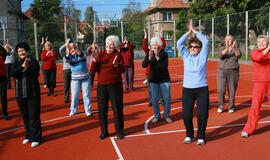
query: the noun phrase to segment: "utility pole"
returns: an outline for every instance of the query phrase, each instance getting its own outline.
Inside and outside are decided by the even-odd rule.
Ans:
[[[45,37],[49,36],[48,35],[48,22],[47,7],[47,2],[49,1],[45,0],[40,0],[40,2],[44,10],[44,15],[43,22],[45,22]]]

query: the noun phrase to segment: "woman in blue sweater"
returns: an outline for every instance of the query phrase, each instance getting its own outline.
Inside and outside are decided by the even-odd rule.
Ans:
[[[209,95],[208,86],[206,78],[206,67],[209,51],[209,40],[204,37],[201,33],[196,31],[191,20],[189,26],[189,31],[182,36],[177,42],[177,46],[178,50],[182,57],[184,62],[184,73],[183,88],[182,97],[183,109],[182,113],[186,130],[186,137],[184,143],[188,144],[195,140],[194,135],[194,130],[192,121],[193,115],[193,110],[196,99],[197,102],[197,108],[198,110],[197,115],[198,121],[197,142],[198,145],[204,145],[205,143],[204,139],[207,122],[208,118],[209,102]],[[188,43],[188,49],[185,48],[185,41],[192,32],[196,37],[190,39]]]
[[[78,50],[77,45],[73,44],[66,43],[66,60],[70,63],[71,69],[71,95],[72,99],[71,100],[71,104],[70,108],[71,110],[69,115],[72,116],[76,114],[77,112],[77,108],[79,103],[80,91],[80,90],[82,86],[83,97],[84,107],[86,116],[90,116],[91,114],[91,95],[90,82],[90,78],[88,70],[86,61],[86,57],[87,53],[82,51]]]

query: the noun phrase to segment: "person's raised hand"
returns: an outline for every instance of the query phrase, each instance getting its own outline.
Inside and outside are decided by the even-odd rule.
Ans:
[[[145,27],[144,29],[144,36],[145,40],[147,37],[147,33]]]
[[[116,55],[113,61],[114,68],[115,67],[120,63],[117,61],[117,59],[118,55],[117,57]]]

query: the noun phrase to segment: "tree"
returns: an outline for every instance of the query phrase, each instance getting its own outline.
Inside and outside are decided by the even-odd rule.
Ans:
[[[179,39],[186,31],[186,27],[187,29],[186,24],[188,23],[187,14],[187,10],[180,10],[178,14],[178,19],[176,23],[176,31],[177,29],[176,35],[176,39]]]
[[[94,21],[94,17],[96,12],[94,10],[92,6],[91,6],[87,7],[87,8],[84,14],[85,16],[85,21],[91,25],[92,26]]]

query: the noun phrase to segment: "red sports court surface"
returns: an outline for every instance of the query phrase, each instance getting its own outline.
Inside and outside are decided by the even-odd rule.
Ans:
[[[29,144],[24,145],[21,143],[24,138],[24,131],[23,124],[18,107],[17,107],[14,89],[8,90],[8,109],[9,115],[12,119],[8,121],[0,119],[0,160],[7,160],[21,159],[30,160],[35,159],[44,160],[53,159],[76,160],[90,160],[95,159],[99,160],[134,159],[154,159],[158,160],[169,159],[175,160],[182,159],[211,159],[232,160],[247,159],[270,160],[270,124],[270,109],[266,98],[261,110],[261,116],[260,123],[255,133],[248,138],[244,138],[240,137],[243,126],[246,122],[251,100],[253,70],[252,72],[252,64],[241,64],[240,71],[240,80],[236,96],[236,112],[231,114],[226,111],[221,114],[217,113],[217,88],[216,84],[217,62],[209,60],[207,66],[208,80],[210,95],[210,105],[208,125],[206,133],[206,138],[207,142],[205,146],[199,146],[194,142],[188,145],[183,143],[185,136],[185,129],[181,115],[182,111],[182,105],[181,101],[182,95],[183,63],[181,59],[169,59],[169,70],[172,81],[171,84],[172,105],[171,116],[174,121],[169,124],[163,119],[158,124],[152,124],[153,112],[152,107],[148,107],[148,97],[147,86],[142,83],[145,78],[145,69],[142,69],[140,60],[135,62],[135,91],[124,91],[124,104],[125,132],[126,138],[117,141],[114,126],[113,112],[109,111],[108,118],[110,137],[103,140],[98,139],[100,132],[97,109],[96,94],[96,81],[91,93],[93,116],[87,117],[84,113],[82,97],[78,109],[79,114],[75,116],[69,117],[69,104],[64,104],[63,91],[62,66],[58,64],[57,73],[57,80],[56,97],[47,97],[47,89],[41,88],[41,115],[43,134],[43,140],[41,145],[35,148],[31,148]],[[194,111],[194,127],[197,127],[196,108]],[[41,76],[40,82],[44,81]]]

